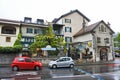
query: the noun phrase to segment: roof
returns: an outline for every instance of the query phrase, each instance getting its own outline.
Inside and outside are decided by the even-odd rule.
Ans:
[[[56,18],[51,22],[55,23],[61,19],[62,18],[71,14],[76,12],[80,15],[84,17],[87,21],[90,21],[90,19],[86,17],[86,16],[76,9],[77,10],[72,10],[69,12],[65,14],[64,14],[58,18]]]
[[[14,20],[4,19],[0,18],[0,23],[12,24],[19,25],[20,25],[20,21]]]
[[[85,31],[84,32],[83,28],[73,36],[75,37],[88,33],[93,31],[100,23],[104,23],[111,31],[113,33],[115,32],[102,20],[100,21],[95,23],[85,27]]]

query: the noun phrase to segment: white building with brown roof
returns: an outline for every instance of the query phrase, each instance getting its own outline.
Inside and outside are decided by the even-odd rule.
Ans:
[[[113,51],[113,45],[112,36],[114,32],[110,27],[108,24],[107,24],[102,20],[91,25],[88,25],[88,23],[90,20],[84,15],[79,11],[78,10],[74,10],[72,11],[71,11],[65,14],[60,17],[53,20],[53,23],[56,24],[62,24],[64,25],[62,29],[64,32],[64,38],[65,42],[66,42],[71,45],[76,47],[76,48],[80,50],[79,55],[80,53],[80,58],[82,59],[87,57],[88,55],[91,56],[93,61],[98,61],[103,60],[107,61],[108,60],[113,60],[113,56],[114,57],[112,53]],[[69,46],[67,45],[67,47],[71,47]]]
[[[83,47],[88,49],[90,50],[86,53],[88,54],[92,54],[93,59],[94,61],[98,61],[105,60],[103,61],[113,60],[114,56],[112,53],[113,53],[113,42],[112,37],[114,36],[112,36],[114,32],[110,27],[108,24],[107,24],[102,20],[100,21],[88,26],[86,26],[83,28],[78,32],[74,35],[74,43],[80,43],[76,45],[78,46],[82,45],[81,46],[85,45],[85,47]]]

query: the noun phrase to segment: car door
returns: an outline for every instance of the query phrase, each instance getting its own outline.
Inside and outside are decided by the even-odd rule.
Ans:
[[[29,58],[25,58],[25,68],[28,69],[33,69],[34,67],[34,62]]]
[[[65,63],[66,67],[69,67],[70,65],[70,58],[66,58],[66,62]]]
[[[65,58],[59,58],[61,59],[57,60],[57,66],[60,67],[65,67],[66,66],[66,62]]]
[[[23,58],[18,58],[18,62],[16,62],[16,65],[19,66],[20,69],[24,69],[25,67],[24,63],[25,65],[25,59]]]

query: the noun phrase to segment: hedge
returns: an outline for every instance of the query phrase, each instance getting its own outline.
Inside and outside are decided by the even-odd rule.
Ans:
[[[22,46],[21,45],[17,45],[13,47],[0,47],[0,53],[20,53],[22,50]]]

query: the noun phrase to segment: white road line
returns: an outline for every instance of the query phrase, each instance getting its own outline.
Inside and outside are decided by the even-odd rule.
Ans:
[[[54,76],[51,78],[66,78],[79,77],[90,76],[92,75],[71,75],[69,76]]]

